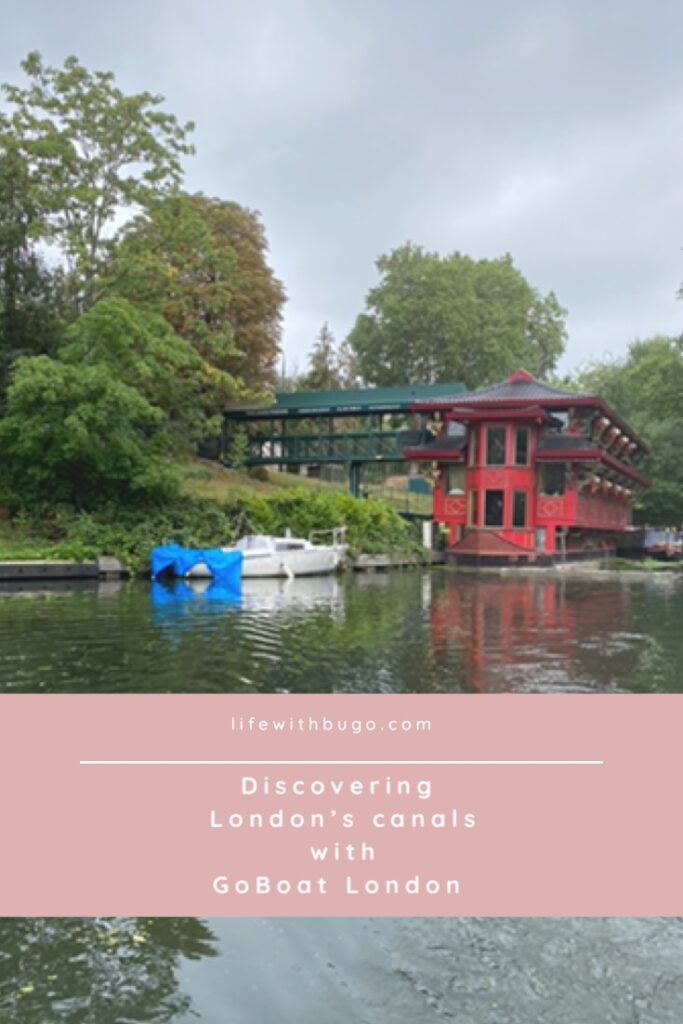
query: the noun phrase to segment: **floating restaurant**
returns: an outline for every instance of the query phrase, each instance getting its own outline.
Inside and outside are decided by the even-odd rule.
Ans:
[[[614,552],[617,535],[631,526],[631,499],[649,484],[635,466],[650,449],[600,397],[565,392],[542,383],[520,369],[502,383],[473,392],[431,399],[413,405],[412,411],[429,416],[430,440],[404,450],[404,457],[432,464],[435,476],[433,518],[448,529],[448,560],[471,565],[550,564],[560,560],[603,557]]]

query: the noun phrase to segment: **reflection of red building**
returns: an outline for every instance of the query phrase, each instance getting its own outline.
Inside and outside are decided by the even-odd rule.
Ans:
[[[450,552],[455,560],[474,564],[549,561],[562,557],[585,557],[614,549],[613,533],[626,530],[630,523],[630,498],[648,483],[637,471],[633,463],[649,449],[599,397],[572,394],[547,386],[520,369],[503,383],[479,391],[415,405],[415,412],[432,414],[435,433],[433,440],[405,451],[406,458],[432,462],[438,471],[434,495],[434,520],[448,527]]]
[[[445,581],[432,600],[430,608],[431,637],[435,656],[444,669],[462,659],[462,674],[469,689],[484,692],[520,690],[549,692],[555,689],[564,692],[575,685],[579,690],[594,685],[605,686],[608,678],[605,662],[609,662],[617,679],[627,677],[633,649],[627,645],[617,653],[595,638],[611,638],[622,630],[629,630],[631,593],[627,587],[604,585],[573,593],[565,576],[520,574],[513,576],[458,575]]]

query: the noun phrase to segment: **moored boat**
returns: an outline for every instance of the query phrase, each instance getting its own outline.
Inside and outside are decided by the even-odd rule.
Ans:
[[[331,532],[331,544],[319,544],[310,539],[297,538],[289,536],[248,535],[240,539],[232,547],[220,549],[225,553],[240,552],[242,556],[242,578],[289,578],[308,576],[328,575],[337,569],[347,550],[347,546],[344,542],[344,528],[339,528]],[[212,575],[210,567],[200,561],[185,574],[189,578],[200,578]]]

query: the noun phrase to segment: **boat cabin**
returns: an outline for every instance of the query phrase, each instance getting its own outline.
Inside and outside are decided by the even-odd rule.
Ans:
[[[413,411],[428,415],[428,440],[403,452],[406,458],[430,464],[434,481],[433,519],[447,528],[450,559],[467,564],[548,563],[567,558],[594,557],[614,552],[616,535],[630,528],[632,498],[649,484],[636,468],[639,459],[650,449],[599,397],[566,392],[542,383],[520,369],[502,383],[473,392],[416,404]]]

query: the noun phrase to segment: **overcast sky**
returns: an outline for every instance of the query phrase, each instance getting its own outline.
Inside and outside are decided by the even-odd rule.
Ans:
[[[563,370],[608,353],[619,355],[633,338],[683,331],[683,302],[675,298],[683,273],[683,2],[674,0],[479,0],[149,0],[113,0],[100,6],[91,0],[4,0],[0,38],[0,80],[20,81],[19,61],[34,48],[55,64],[73,52],[88,68],[113,70],[122,89],[162,92],[169,111],[196,122],[197,156],[187,162],[187,186],[260,210],[271,246],[270,261],[289,293],[283,341],[289,368],[305,369],[306,355],[324,319],[341,340],[362,310],[366,291],[377,281],[374,258],[409,240],[445,254],[457,250],[481,259],[509,252],[530,283],[544,292],[553,289],[568,312],[569,340]]]

